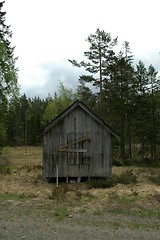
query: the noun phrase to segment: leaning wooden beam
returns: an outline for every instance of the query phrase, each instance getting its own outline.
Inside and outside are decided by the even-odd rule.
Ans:
[[[73,142],[67,144],[59,147],[58,149],[57,147],[57,151],[62,152],[64,152],[65,151],[67,147],[72,146],[78,143],[85,141],[88,141],[86,140],[90,141],[91,139],[91,138],[87,136],[85,137],[84,137]]]
[[[65,149],[67,148],[64,149],[60,151],[63,152],[61,151],[71,153],[73,152],[74,153],[86,153],[87,151],[87,149]]]

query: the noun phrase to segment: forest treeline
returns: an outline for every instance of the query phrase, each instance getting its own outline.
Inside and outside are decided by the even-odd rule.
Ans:
[[[116,141],[115,144],[114,157],[119,161],[124,163],[129,161],[140,161],[146,159],[157,161],[159,160],[160,148],[160,90],[158,87],[158,82],[157,71],[150,65],[147,70],[142,62],[138,62],[135,70],[132,65],[132,77],[135,79],[128,84],[123,78],[117,81],[118,77],[107,81],[104,85],[103,90],[103,108],[102,113],[100,113],[99,106],[99,93],[87,86],[84,81],[80,81],[76,90],[74,91],[65,87],[61,82],[57,93],[52,97],[47,97],[45,100],[38,97],[31,98],[27,98],[25,94],[21,96],[9,100],[7,111],[5,117],[6,137],[4,143],[9,146],[40,145],[42,140],[40,135],[44,126],[51,120],[64,110],[77,99],[82,101],[100,117],[114,128],[120,134],[120,141]],[[152,81],[151,85],[148,81]]]
[[[117,51],[118,38],[112,38],[110,34],[98,28],[95,33],[89,35],[87,39],[88,45],[88,51],[84,52],[84,61],[68,60],[75,67],[83,68],[84,75],[79,76],[77,89],[73,90],[69,89],[61,82],[54,96],[47,97],[44,100],[39,97],[29,98],[24,94],[20,96],[18,84],[18,71],[16,67],[16,58],[14,58],[14,49],[11,45],[11,40],[12,34],[9,27],[5,23],[5,14],[2,10],[4,2],[0,2],[0,97],[0,147],[7,146],[36,145],[41,144],[41,139],[40,135],[44,126],[77,99],[81,100],[101,118],[114,128],[120,134],[120,140],[114,143],[114,158],[121,162],[125,163],[135,161],[141,161],[147,159],[153,162],[160,160],[160,79],[157,71],[151,63],[148,67],[141,60],[136,65],[128,42],[124,42],[123,46]]]

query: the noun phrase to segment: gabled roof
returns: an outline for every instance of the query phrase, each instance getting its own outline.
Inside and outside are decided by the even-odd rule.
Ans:
[[[45,127],[43,133],[42,131],[42,135],[46,132],[52,127],[55,125],[70,112],[73,111],[78,105],[81,108],[90,115],[93,119],[99,123],[114,136],[118,137],[119,139],[119,134],[109,125],[105,122],[99,117],[90,109],[82,102],[78,100],[77,100],[67,108],[55,118],[48,123]]]

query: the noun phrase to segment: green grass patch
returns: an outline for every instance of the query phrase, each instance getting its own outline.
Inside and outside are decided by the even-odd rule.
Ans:
[[[135,203],[137,200],[137,196],[117,196],[117,198],[118,202],[124,205]]]
[[[138,215],[142,217],[152,218],[156,218],[160,219],[160,209],[158,210],[147,210],[139,212]]]
[[[62,208],[57,208],[54,213],[54,215],[56,219],[56,220],[61,221],[65,219],[67,216],[68,218],[68,209],[64,207]]]
[[[0,199],[9,200],[18,200],[16,201],[21,200],[26,200],[31,198],[34,196],[22,194],[18,195],[20,194],[6,193],[4,194],[0,194]]]
[[[85,194],[82,194],[81,196],[81,200],[84,202],[89,203],[93,202],[94,199],[95,201],[95,197],[91,194],[89,192]]]
[[[139,200],[139,197],[135,195],[131,195],[127,196],[115,194],[111,194],[109,195],[109,199],[112,203],[113,201],[115,202],[123,205],[127,205],[132,204]]]
[[[86,213],[86,209],[84,208],[80,208],[79,211],[80,214],[82,214]]]

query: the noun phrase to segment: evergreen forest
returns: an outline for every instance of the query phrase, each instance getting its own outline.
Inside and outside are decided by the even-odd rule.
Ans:
[[[126,40],[117,52],[118,41],[118,37],[113,39],[110,33],[106,33],[105,31],[98,29],[94,33],[89,35],[87,39],[88,45],[88,49],[84,54],[84,58],[80,63],[73,59],[65,60],[70,62],[73,66],[73,71],[77,68],[83,68],[84,75],[79,76],[77,90],[70,89],[60,82],[59,87],[53,96],[46,97],[46,99],[41,99],[39,95],[31,99],[24,94],[20,95],[20,89],[18,85],[18,70],[16,67],[16,57],[14,57],[14,49],[11,45],[12,32],[5,22],[5,13],[2,9],[4,3],[0,1],[0,147],[11,146],[40,145],[42,140],[40,136],[42,130],[47,123],[59,114],[77,99],[82,101],[101,118],[105,121],[119,133],[120,139],[114,141],[114,162],[117,164],[127,164],[149,162],[160,162],[160,79],[158,71],[152,64],[146,66],[144,62],[140,60],[136,62],[129,45]]]

